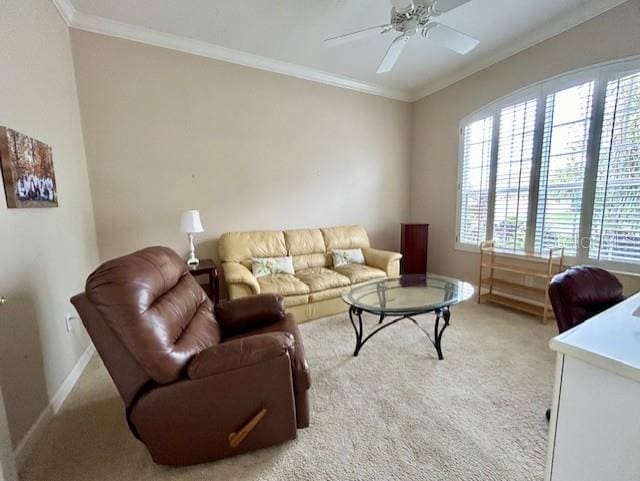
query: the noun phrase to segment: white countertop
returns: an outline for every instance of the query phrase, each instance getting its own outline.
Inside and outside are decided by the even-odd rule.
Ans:
[[[550,340],[550,348],[555,351],[573,357],[601,368],[640,382],[640,292],[621,303],[599,314],[570,330]]]

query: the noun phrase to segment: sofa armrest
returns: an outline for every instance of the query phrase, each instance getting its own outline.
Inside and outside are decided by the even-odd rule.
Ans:
[[[380,269],[385,271],[388,276],[395,276],[399,275],[399,262],[402,257],[401,253],[370,248],[363,248],[363,252],[366,264]]]
[[[260,294],[260,286],[257,279],[249,269],[242,264],[237,262],[223,262],[222,267],[226,284],[243,284],[249,286],[253,294]]]
[[[284,320],[285,316],[285,309],[284,300],[281,295],[273,294],[263,294],[236,299],[220,303],[215,306],[214,311],[215,317],[224,335],[231,335]]]
[[[270,332],[272,333],[259,334],[222,343],[208,348],[201,352],[193,358],[188,367],[188,378],[193,379],[199,379],[251,366],[288,353],[291,359],[295,346],[295,342],[292,334],[284,332]]]

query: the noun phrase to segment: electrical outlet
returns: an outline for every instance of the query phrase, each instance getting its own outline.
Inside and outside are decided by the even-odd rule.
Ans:
[[[529,287],[533,287],[533,284],[534,280],[532,276],[525,276],[524,281],[525,286]]]
[[[72,321],[77,318],[70,314],[66,314],[68,315],[65,315],[65,324],[66,330],[69,334],[72,330],[73,328]]]

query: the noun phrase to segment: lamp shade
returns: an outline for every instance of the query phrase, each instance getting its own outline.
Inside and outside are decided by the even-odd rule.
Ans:
[[[185,233],[199,233],[204,231],[201,221],[199,211],[197,210],[190,210],[184,212],[181,217],[181,231]]]

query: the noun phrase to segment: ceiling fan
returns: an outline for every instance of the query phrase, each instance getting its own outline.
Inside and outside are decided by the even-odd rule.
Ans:
[[[454,29],[431,20],[472,0],[390,0],[392,5],[390,23],[368,28],[325,40],[324,44],[328,46],[335,46],[372,36],[385,34],[393,30],[401,34],[393,40],[377,70],[378,74],[385,73],[391,71],[409,40],[419,32],[423,37],[433,40],[462,55],[467,54],[479,44],[478,40]]]

